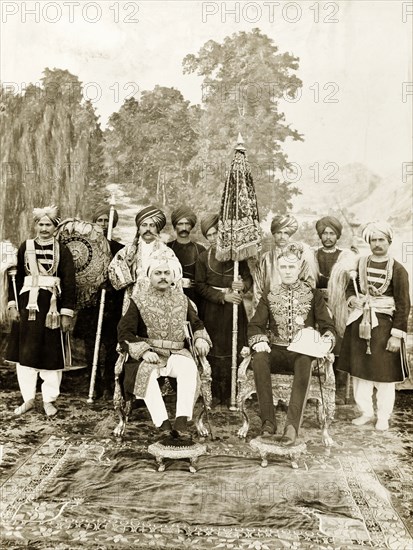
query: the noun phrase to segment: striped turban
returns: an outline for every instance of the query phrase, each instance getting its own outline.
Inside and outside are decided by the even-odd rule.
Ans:
[[[182,278],[182,268],[181,264],[174,253],[170,248],[162,248],[152,253],[149,257],[148,260],[147,276],[150,278],[152,272],[163,265],[167,265],[170,270],[173,274],[174,278],[174,283]]]
[[[205,238],[208,231],[213,227],[217,226],[219,219],[219,214],[209,214],[202,219],[200,224],[202,233]]]
[[[103,215],[107,215],[109,219],[110,215],[110,207],[105,205],[101,205],[103,206],[97,208],[94,213],[92,219],[93,223],[96,223],[97,219]],[[119,218],[117,210],[115,208],[114,212],[113,223],[113,227],[114,229],[117,225],[118,221]]]
[[[192,224],[192,228],[196,225],[197,217],[193,211],[189,207],[185,206],[182,206],[175,209],[171,214],[171,222],[174,228],[175,228],[177,224],[181,219],[185,218]]]
[[[272,234],[274,234],[284,229],[290,236],[296,232],[298,228],[298,223],[295,217],[288,215],[276,215],[272,220],[270,229]]]
[[[384,235],[391,245],[393,238],[393,229],[388,223],[384,222],[371,222],[366,225],[362,231],[362,238],[368,243],[370,243],[371,236],[375,233],[380,233]]]
[[[342,225],[338,219],[332,216],[327,216],[322,218],[316,222],[316,230],[320,238],[322,234],[327,227],[331,228],[336,234],[338,239],[341,237],[342,231]]]
[[[36,223],[41,220],[45,216],[49,218],[52,223],[56,226],[60,223],[61,220],[59,210],[55,205],[45,207],[41,208],[33,208],[33,218]]]
[[[148,206],[139,211],[135,218],[135,222],[138,229],[142,223],[147,219],[152,218],[157,228],[158,233],[165,227],[166,223],[166,218],[164,213],[159,209],[153,206]]]

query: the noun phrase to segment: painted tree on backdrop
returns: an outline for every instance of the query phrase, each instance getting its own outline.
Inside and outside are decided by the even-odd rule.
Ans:
[[[157,86],[151,91],[143,91],[139,101],[133,98],[126,100],[120,109],[110,117],[107,130],[105,134],[109,178],[116,183],[121,183],[127,193],[131,194],[135,200],[142,202],[148,201],[164,205],[173,205],[183,200],[192,184],[193,176],[188,169],[189,162],[196,152],[196,133],[199,117],[199,107],[189,105],[180,92],[173,88]]]
[[[63,217],[86,217],[96,204],[101,201],[105,193],[106,176],[104,171],[103,140],[98,118],[91,103],[83,100],[81,83],[78,78],[65,70],[45,68],[40,85],[28,85],[24,94],[2,89],[2,110],[0,132],[0,157],[1,165],[0,194],[3,199],[0,206],[0,239],[9,239],[16,245],[30,234],[31,220],[30,214],[33,208],[40,205],[54,203],[60,206]]]
[[[303,140],[302,136],[286,123],[284,113],[280,111],[281,100],[294,97],[303,82],[292,73],[298,69],[298,58],[288,53],[280,53],[272,40],[255,28],[250,33],[240,32],[228,37],[221,43],[211,40],[204,44],[197,55],[187,55],[183,61],[184,73],[196,73],[203,76],[203,108],[199,128],[196,156],[191,160],[190,168],[201,175],[197,186],[204,193],[199,202],[210,209],[212,205],[218,206],[227,170],[232,160],[234,143],[239,131],[243,134],[254,180],[261,216],[272,210],[282,214],[291,208],[291,198],[300,192],[289,181],[290,162],[281,147],[287,139]]]

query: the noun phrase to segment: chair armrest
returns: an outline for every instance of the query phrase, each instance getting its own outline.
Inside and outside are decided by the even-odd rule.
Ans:
[[[211,380],[211,368],[209,363],[206,357],[198,357],[198,368],[200,376],[203,379]]]

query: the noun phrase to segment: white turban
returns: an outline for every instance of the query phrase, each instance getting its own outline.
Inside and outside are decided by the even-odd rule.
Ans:
[[[176,282],[182,278],[182,267],[179,261],[174,253],[169,247],[165,249],[161,249],[154,252],[150,255],[148,261],[147,276],[150,277],[153,271],[158,268],[166,264],[172,273],[174,278],[174,282]]]
[[[33,208],[33,218],[36,223],[41,220],[44,216],[48,217],[52,223],[56,226],[60,223],[61,219],[60,217],[59,210],[55,205],[51,205],[43,208]]]
[[[393,239],[393,229],[388,223],[384,222],[376,222],[372,222],[367,224],[364,228],[362,232],[362,237],[369,245],[372,234],[376,233],[380,233],[384,235],[387,239],[390,244]]]

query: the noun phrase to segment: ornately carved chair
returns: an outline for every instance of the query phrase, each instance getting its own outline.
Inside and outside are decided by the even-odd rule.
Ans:
[[[335,378],[333,369],[334,355],[329,353],[325,359],[317,359],[313,360],[312,365],[313,370],[308,397],[308,400],[316,400],[317,404],[317,417],[321,429],[322,441],[325,446],[331,446],[333,442],[332,438],[329,436],[328,429],[334,417],[335,411]],[[238,407],[243,417],[243,424],[237,433],[241,439],[246,437],[249,429],[249,418],[246,407],[246,400],[252,396],[256,391],[252,367],[250,368],[251,357],[249,348],[244,348],[242,354],[244,358],[239,367],[237,380],[238,388],[237,401]],[[293,374],[271,374],[273,398],[274,406],[280,401],[288,406],[292,386]]]
[[[212,396],[211,391],[211,368],[206,358],[199,358],[197,362],[198,366],[198,379],[194,403],[196,403],[199,397],[202,396],[202,404],[200,412],[195,421],[196,428],[200,436],[206,437],[209,435],[209,431],[203,420],[205,416],[208,418],[208,413],[211,409]],[[124,435],[127,421],[132,409],[133,398],[126,401],[123,397],[119,379],[128,357],[128,353],[120,353],[119,357],[115,366],[115,380],[114,403],[114,409],[118,415],[119,421],[113,432],[116,437],[120,437]],[[161,391],[163,396],[174,392],[168,380],[168,378]]]

